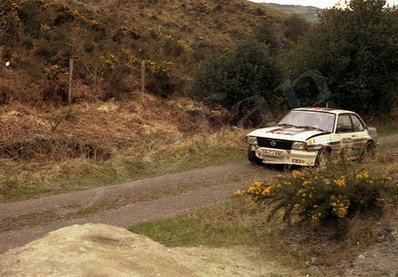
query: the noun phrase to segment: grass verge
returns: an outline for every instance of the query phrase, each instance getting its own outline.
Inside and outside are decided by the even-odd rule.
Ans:
[[[260,250],[261,255],[257,258],[259,263],[274,260],[284,266],[304,272],[304,277],[307,273],[311,276],[341,276],[344,272],[344,268],[368,246],[375,241],[375,238],[389,230],[387,218],[380,219],[372,217],[356,219],[351,222],[352,228],[346,238],[342,240],[333,239],[333,233],[327,228],[315,228],[305,225],[287,225],[281,222],[280,218],[267,223],[268,211],[265,207],[261,208],[252,206],[237,199],[225,203],[199,210],[195,212],[133,226],[128,229],[133,232],[144,235],[169,247],[196,247],[200,246],[215,247],[242,246],[255,247]]]
[[[175,151],[160,153],[149,158],[145,157],[138,158],[119,155],[108,161],[99,161],[83,159],[70,160],[56,164],[49,164],[42,165],[36,162],[0,160],[0,202],[7,202],[27,199],[45,195],[68,192],[109,185],[172,173],[182,172],[187,170],[206,167],[215,164],[220,165],[241,160],[244,155],[244,150],[230,146],[219,146],[199,145],[194,147],[190,146],[185,148],[181,148]]]
[[[261,216],[258,211],[258,207],[253,206],[253,210],[247,210],[241,199],[236,199],[224,203],[205,208],[200,209],[194,212],[155,221],[132,226],[129,230],[135,233],[143,234],[152,238],[152,239],[170,247],[180,247],[185,246],[190,247],[194,247],[202,245],[213,247],[237,245],[245,243],[250,237],[251,231],[255,229],[251,222],[254,215]]]
[[[342,237],[336,238],[333,226],[315,226],[301,222],[295,222],[290,224],[282,222],[282,213],[277,213],[271,221],[267,221],[270,210],[269,206],[257,205],[245,198],[236,198],[227,202],[170,218],[148,222],[136,225],[129,228],[132,232],[142,234],[169,247],[194,247],[202,245],[210,247],[231,246],[239,245],[259,248],[263,255],[259,259],[259,263],[263,260],[275,259],[280,263],[291,268],[296,268],[313,276],[340,276],[345,274],[345,268],[371,244],[385,236],[388,241],[391,231],[390,223],[396,216],[396,211],[391,207],[386,207],[382,217],[376,216],[370,212],[349,219],[349,231]],[[398,157],[381,166],[379,160],[384,157],[377,157],[378,160],[366,164],[373,172],[390,175],[397,179]],[[363,163],[358,163],[358,167],[364,167]]]
[[[250,247],[255,247],[261,250],[259,259],[269,260],[270,257],[275,257],[277,252],[278,261],[283,265],[291,268],[304,269],[306,265],[295,260],[291,253],[284,251],[286,250],[280,233],[282,225],[277,222],[268,223],[266,219],[268,210],[267,207],[260,207],[243,199],[236,198],[229,201],[188,213],[164,219],[157,220],[136,225],[130,227],[129,230],[135,233],[141,234],[146,236],[169,247],[196,247],[200,246],[213,247],[245,246]]]

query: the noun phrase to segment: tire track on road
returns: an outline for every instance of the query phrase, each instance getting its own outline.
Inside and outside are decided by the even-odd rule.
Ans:
[[[33,224],[28,221],[25,227],[22,223],[13,229],[0,233],[0,254],[11,248],[17,247],[44,236],[49,232],[63,227],[75,224],[94,223],[101,223],[125,227],[149,220],[165,217],[192,210],[230,199],[236,189],[244,187],[252,181],[261,179],[270,178],[277,173],[271,168],[254,166],[247,162],[242,162],[220,166],[215,166],[178,173],[101,188],[50,196],[18,202],[0,204],[0,220],[15,218],[49,212],[57,214],[61,216],[47,221],[43,224]],[[107,200],[110,204],[99,210],[72,218],[64,219],[61,215],[87,207],[87,201],[95,205],[102,200]],[[125,201],[120,203],[116,201],[135,195],[140,197],[134,198],[133,202]],[[160,189],[161,193],[156,199],[151,199]],[[99,191],[101,196],[93,201]]]

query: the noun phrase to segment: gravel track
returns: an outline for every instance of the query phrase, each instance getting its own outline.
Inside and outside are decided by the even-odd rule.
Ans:
[[[230,199],[236,189],[247,186],[251,181],[271,177],[277,172],[273,169],[266,167],[257,167],[245,162],[215,166],[131,182],[123,184],[38,198],[19,202],[0,204],[0,254],[11,248],[23,245],[31,241],[39,238],[51,231],[63,227],[75,224],[92,223],[102,223],[125,227],[148,220],[170,216],[186,211],[192,210],[225,200]]]
[[[42,237],[51,231],[74,224],[95,223],[101,223],[125,227],[145,221],[174,215],[230,199],[234,190],[245,187],[252,181],[271,178],[281,170],[270,167],[257,167],[250,164],[246,160],[238,163],[216,166],[141,180],[123,184],[43,197],[14,203],[0,203],[0,254],[11,248],[17,247]],[[385,272],[387,276],[396,276],[397,269],[396,264],[396,237],[390,241],[383,244],[374,245],[347,269],[346,276],[373,276]],[[382,145],[395,144],[398,140],[398,134],[379,138]],[[387,260],[391,261],[387,267],[380,262],[380,253],[385,253]],[[393,228],[393,237],[395,237],[397,228]]]

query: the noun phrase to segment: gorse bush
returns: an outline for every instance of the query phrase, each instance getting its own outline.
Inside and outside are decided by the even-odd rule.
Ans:
[[[87,100],[98,97],[105,98],[116,96],[124,98],[129,96],[129,92],[137,89],[136,83],[141,77],[141,62],[145,61],[160,68],[165,63],[172,63],[167,70],[147,68],[147,91],[162,96],[169,96],[175,92],[184,94],[183,89],[191,87],[192,69],[211,54],[215,55],[232,47],[234,42],[247,37],[257,24],[260,19],[250,4],[242,4],[238,1],[227,1],[220,5],[207,0],[202,3],[198,3],[192,0],[186,1],[182,4],[178,0],[164,1],[121,1],[97,1],[91,2],[45,0],[0,0],[0,56],[5,60],[10,61],[14,68],[42,87],[41,82],[46,82],[50,74],[43,74],[46,68],[56,65],[67,71],[70,57],[75,59],[74,77],[91,88],[92,94],[87,93]],[[126,90],[123,86],[117,87],[120,81],[128,77],[131,81]],[[273,15],[265,19],[265,24],[273,22]],[[170,14],[179,19],[177,23],[170,21]],[[241,21],[242,13],[254,16],[246,16],[247,21]],[[33,91],[25,95],[40,94],[42,91]],[[241,12],[237,15],[234,11],[238,4]],[[218,21],[224,24],[214,32]],[[31,97],[26,97],[27,104]],[[193,20],[199,23],[192,25]],[[204,14],[210,15],[205,19]],[[260,9],[269,10],[264,7]]]
[[[289,174],[277,176],[272,182],[256,182],[250,185],[247,190],[234,192],[236,196],[249,195],[255,203],[273,205],[269,219],[279,210],[283,210],[283,220],[290,222],[294,220],[309,222],[313,224],[322,224],[336,222],[337,231],[344,231],[350,218],[366,213],[380,214],[386,205],[397,204],[398,196],[398,183],[388,176],[381,176],[365,168],[357,169],[353,166],[347,164],[342,160],[336,164],[330,165],[324,170],[308,168],[300,171],[296,170]]]
[[[130,17],[123,19],[114,15],[112,11],[105,9],[97,9],[89,5],[37,0],[26,1],[20,0],[6,1],[0,2],[0,53],[3,59],[8,60],[13,64],[39,82],[46,78],[52,81],[58,81],[57,71],[68,71],[69,58],[75,58],[74,76],[92,88],[95,96],[104,94],[104,98],[127,95],[128,90],[119,85],[121,80],[130,74],[135,81],[140,78],[141,61],[145,61],[152,66],[147,68],[148,90],[154,89],[154,93],[161,95],[170,95],[174,90],[173,82],[179,82],[182,62],[187,50],[191,51],[191,45],[179,35],[169,34],[162,30],[154,29],[142,22],[138,22]],[[173,61],[173,65],[167,68],[167,72],[158,68]],[[28,68],[27,63],[36,64],[35,68]]]
[[[272,56],[268,45],[256,40],[251,40],[240,44],[230,52],[220,56],[206,60],[200,67],[194,76],[192,93],[197,98],[214,100],[227,107],[231,107],[235,105],[239,102],[255,95],[261,96],[267,99],[274,98],[275,94],[273,90],[278,86],[282,76],[281,72]]]

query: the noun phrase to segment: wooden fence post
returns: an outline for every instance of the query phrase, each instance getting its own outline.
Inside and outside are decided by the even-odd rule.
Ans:
[[[144,94],[145,92],[145,85],[146,65],[144,59],[141,63],[141,89]]]
[[[72,88],[73,72],[74,62],[73,58],[70,58],[69,61],[69,75],[68,92],[68,103],[69,107],[71,107],[72,99]]]

